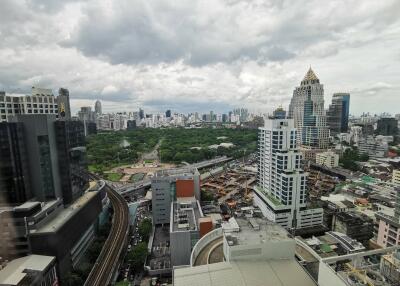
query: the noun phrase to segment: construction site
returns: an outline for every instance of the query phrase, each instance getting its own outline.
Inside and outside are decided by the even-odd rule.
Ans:
[[[201,183],[201,191],[203,195],[208,201],[212,201],[220,206],[225,219],[229,218],[232,213],[242,208],[243,207],[252,206],[252,188],[256,182],[256,174],[254,173],[230,169],[232,170],[225,170],[218,174],[212,175]]]

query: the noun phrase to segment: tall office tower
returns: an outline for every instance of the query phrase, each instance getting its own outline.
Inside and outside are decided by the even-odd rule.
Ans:
[[[255,204],[259,206],[264,215],[269,219],[288,229],[296,229],[321,225],[322,221],[323,210],[319,208],[313,209],[307,209],[306,176],[301,167],[302,154],[297,147],[296,139],[297,133],[293,119],[268,118],[265,122],[265,126],[259,129],[259,141],[258,184],[254,191],[255,194],[254,199]]]
[[[340,133],[346,133],[348,130],[349,108],[350,102],[350,93],[333,93],[332,103],[327,112],[327,124],[330,130],[330,134],[334,136]]]
[[[144,119],[145,115],[144,114],[144,110],[140,108],[139,109],[139,119]]]
[[[24,132],[24,142],[26,150],[29,172],[29,177],[34,196],[38,201],[46,201],[61,197],[60,178],[58,171],[59,169],[55,130],[54,129],[54,122],[56,119],[56,115],[18,115],[8,119],[12,122],[18,122],[22,123]]]
[[[329,130],[327,126],[326,117],[324,107],[324,90],[322,85],[312,69],[310,68],[301,82],[300,86],[295,88],[289,107],[289,118],[293,118],[295,126],[298,131],[298,135],[297,139],[299,144],[306,149],[327,149],[329,142]]]
[[[380,135],[389,136],[395,136],[399,134],[398,124],[398,120],[394,118],[386,117],[385,118],[381,118],[377,121],[377,125],[376,134]]]
[[[244,108],[238,108],[233,110],[233,114],[238,118],[240,122],[247,122],[248,120],[248,109]]]
[[[166,110],[166,114],[165,112],[166,118],[170,118],[171,116],[171,110]]]
[[[93,122],[95,121],[95,117],[94,113],[91,108],[90,106],[84,106],[83,108],[82,106],[80,111],[78,111],[78,117],[80,121],[87,122]]]
[[[87,166],[86,155],[84,125],[82,121],[68,121],[60,120],[54,122],[54,127],[55,129],[59,168],[61,189],[63,199],[63,203],[66,205],[70,204],[83,194],[84,190],[88,187],[88,180],[86,174]]]
[[[60,109],[58,105],[58,97],[54,96],[51,89],[47,89],[32,87],[31,95],[19,96],[7,96],[4,92],[0,92],[0,121],[7,121],[10,116],[21,114],[55,114],[58,119]],[[66,115],[69,111],[69,96],[63,96],[61,100],[64,103]]]
[[[96,100],[95,105],[95,111],[96,115],[101,115],[102,113],[102,106],[100,100]]]
[[[210,111],[209,116],[209,120],[206,121],[213,122],[214,120],[214,118],[215,116],[213,111]]]
[[[27,200],[32,198],[32,193],[29,178],[29,173],[26,149],[24,138],[24,134],[23,125],[20,123],[14,123],[0,122],[0,205],[13,205],[23,203]]]
[[[87,180],[83,172],[86,168],[85,145],[83,134],[83,122],[73,121],[56,120],[56,115],[18,115],[8,119],[12,122],[2,123],[0,128],[5,136],[1,138],[2,144],[0,158],[11,158],[8,165],[0,162],[2,169],[0,182],[7,182],[10,187],[7,191],[12,193],[7,197],[16,203],[22,203],[29,199],[34,198],[39,201],[47,201],[62,198],[65,204],[69,204],[82,194],[87,186]],[[11,177],[15,181],[13,186]]]
[[[69,120],[71,119],[70,101],[69,98],[69,90],[65,88],[60,88],[59,90],[59,94],[57,98],[58,110],[59,117],[62,118]]]

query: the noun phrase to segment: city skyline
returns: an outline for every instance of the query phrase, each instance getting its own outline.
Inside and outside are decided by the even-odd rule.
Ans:
[[[31,85],[51,88],[66,87],[71,91],[71,108],[74,114],[80,106],[91,105],[99,98],[106,112],[120,111],[120,105],[131,111],[141,107],[152,112],[170,109],[182,112],[213,110],[218,113],[241,105],[253,110],[270,112],[279,105],[287,107],[294,88],[307,70],[310,64],[324,83],[326,107],[335,92],[349,92],[353,98],[350,114],[396,112],[396,97],[399,92],[397,64],[400,32],[397,12],[400,4],[396,0],[377,3],[355,2],[351,4],[336,2],[324,7],[315,2],[301,3],[297,1],[283,4],[266,2],[217,2],[212,13],[201,2],[188,4],[163,2],[149,3],[121,1],[117,3],[102,1],[37,1],[6,1],[1,4],[6,13],[0,29],[3,39],[0,49],[0,89],[10,94],[28,93]],[[182,20],[175,24],[177,18]]]

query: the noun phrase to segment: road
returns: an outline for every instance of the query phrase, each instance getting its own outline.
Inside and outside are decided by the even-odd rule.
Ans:
[[[151,185],[151,180],[147,178],[142,181],[139,181],[134,183],[126,184],[116,188],[119,193],[123,195],[132,193],[133,192],[144,187],[147,187]],[[224,156],[215,159],[207,160],[189,165],[184,166],[184,168],[195,168],[200,169],[218,164],[232,160],[233,159],[228,157]]]
[[[129,212],[127,204],[123,197],[107,185],[106,187],[107,194],[113,206],[114,212],[113,220],[110,232],[108,237],[97,260],[84,285],[87,286],[104,286],[109,284],[119,262],[121,252],[125,246],[129,228]]]

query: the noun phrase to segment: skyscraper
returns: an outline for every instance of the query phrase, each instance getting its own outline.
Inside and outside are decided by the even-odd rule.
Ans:
[[[102,106],[100,101],[98,99],[95,103],[95,112],[97,115],[101,115],[102,113]]]
[[[140,108],[139,109],[139,119],[144,119],[145,115],[144,114],[144,110]]]
[[[71,114],[69,96],[69,90],[65,88],[60,88],[59,91],[59,95],[57,98],[58,109],[58,113],[60,118],[63,118],[68,120],[71,119]]]
[[[166,110],[166,114],[165,112],[166,118],[170,118],[171,116],[171,110]]]
[[[289,118],[293,118],[295,126],[298,131],[297,139],[299,144],[306,149],[327,149],[329,142],[329,130],[327,126],[325,110],[324,109],[324,91],[323,86],[314,72],[310,67],[304,78],[301,82],[300,86],[295,88],[289,107]]]
[[[382,118],[381,118],[377,121],[377,125],[376,134],[386,136],[394,136],[398,135],[398,120],[394,118],[386,117]]]
[[[86,166],[83,129],[83,122],[73,121],[56,120],[55,115],[18,115],[10,118],[11,122],[0,124],[1,145],[0,152],[0,187],[5,186],[0,191],[0,203],[23,203],[27,200],[34,198],[39,201],[47,201],[62,198],[65,204],[69,204],[82,194],[87,186],[87,179],[82,171]]]
[[[330,134],[334,136],[340,133],[344,133],[348,131],[349,108],[350,102],[350,93],[333,93],[332,103],[329,107],[327,114],[327,124],[330,130]]]
[[[29,174],[26,148],[24,140],[24,134],[23,125],[20,123],[14,123],[0,122],[0,205],[14,205],[19,203],[23,203],[27,200],[32,198],[31,186],[29,179]]]
[[[55,133],[56,135],[57,152],[59,167],[61,190],[64,204],[66,205],[70,204],[83,194],[84,190],[88,187],[88,181],[85,170],[87,169],[85,142],[84,123],[80,121],[69,121],[59,120],[54,122]]]
[[[296,138],[297,134],[293,119],[270,118],[266,120],[264,127],[259,128],[258,184],[255,190],[254,202],[259,206],[264,215],[269,219],[276,222],[282,226],[289,229],[295,229],[313,226],[322,224],[322,209],[307,209],[306,179],[306,175],[301,166],[302,155],[297,146]]]

